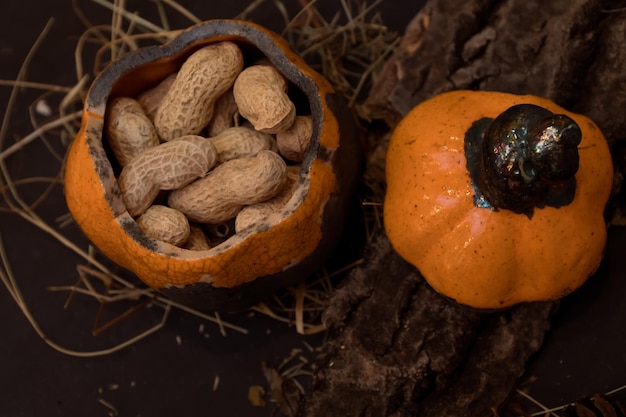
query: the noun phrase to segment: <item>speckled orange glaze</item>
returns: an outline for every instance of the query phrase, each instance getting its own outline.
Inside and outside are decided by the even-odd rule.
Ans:
[[[238,21],[213,21],[203,23],[188,30],[192,34],[185,43],[175,39],[165,51],[154,49],[149,53],[131,58],[100,77],[108,77],[103,80],[94,82],[86,101],[81,129],[68,153],[65,176],[66,198],[69,209],[77,223],[89,239],[107,256],[119,265],[132,271],[150,286],[158,289],[170,286],[182,286],[202,282],[216,287],[229,288],[286,270],[312,254],[323,241],[323,224],[329,201],[333,200],[332,211],[340,207],[335,200],[350,196],[339,186],[334,166],[341,137],[339,123],[326,99],[334,93],[331,85],[289,49],[287,43],[279,36],[255,24]],[[152,239],[143,234],[126,210],[120,195],[113,169],[103,149],[103,127],[107,100],[114,95],[134,95],[165,77],[176,69],[190,50],[209,43],[227,39],[240,43],[245,48],[251,47],[271,52],[270,58],[281,72],[295,84],[301,83],[311,104],[315,126],[313,141],[320,145],[310,147],[303,164],[297,190],[285,209],[269,217],[263,225],[235,235],[222,244],[205,251],[191,251]],[[196,39],[195,30],[219,33],[209,39]],[[334,217],[341,221],[345,213],[336,212]],[[346,166],[356,170],[357,163],[346,162]],[[230,30],[234,33],[221,33]]]
[[[607,143],[599,128],[588,118],[569,112],[547,100],[533,96],[521,96],[492,92],[457,91],[439,95],[417,106],[406,115],[393,132],[387,157],[387,192],[384,204],[384,225],[392,246],[401,256],[416,267],[435,290],[459,303],[481,309],[501,309],[521,302],[553,299],[561,297],[580,287],[597,268],[602,259],[606,240],[606,225],[603,214],[612,186],[613,171],[611,157]],[[532,217],[510,211],[476,207],[473,200],[474,193],[466,165],[464,150],[464,136],[472,123],[484,117],[494,118],[509,107],[521,103],[537,104],[555,113],[568,115],[578,123],[584,136],[579,146],[580,167],[576,175],[577,187],[574,201],[567,206],[535,209]]]

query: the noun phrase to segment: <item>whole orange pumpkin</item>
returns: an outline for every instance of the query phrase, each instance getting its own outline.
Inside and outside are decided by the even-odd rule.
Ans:
[[[613,175],[611,155],[606,141],[599,128],[588,118],[567,111],[548,100],[533,96],[523,96],[494,92],[457,91],[439,95],[418,105],[403,118],[392,134],[386,162],[387,190],[384,205],[384,223],[389,240],[400,255],[416,267],[435,290],[462,304],[482,309],[499,309],[522,302],[555,299],[564,296],[582,285],[597,268],[602,258],[606,240],[605,206],[611,192]]]
[[[277,288],[303,279],[317,270],[332,253],[341,235],[342,227],[360,168],[359,150],[351,116],[330,84],[292,51],[280,36],[254,23],[232,20],[216,20],[201,23],[184,31],[172,41],[164,45],[144,48],[126,55],[109,65],[94,81],[86,97],[81,128],[68,153],[65,177],[66,200],[71,214],[86,236],[111,260],[134,273],[151,287],[202,310],[239,310],[258,300]],[[221,244],[204,251],[187,250],[147,237],[126,210],[116,179],[119,172],[111,163],[107,154],[104,128],[107,105],[113,98],[120,96],[133,97],[158,83],[177,70],[191,53],[206,45],[223,40],[230,40],[240,46],[245,56],[266,59],[300,92],[313,119],[313,135],[301,165],[296,194],[300,196],[262,224],[237,233]]]

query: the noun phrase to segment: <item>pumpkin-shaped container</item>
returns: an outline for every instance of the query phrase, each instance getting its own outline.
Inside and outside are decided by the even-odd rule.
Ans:
[[[384,205],[384,224],[390,241],[397,252],[420,271],[435,290],[462,304],[481,309],[501,309],[518,303],[555,299],[570,293],[582,285],[597,268],[602,258],[606,240],[605,207],[612,188],[613,170],[608,144],[597,125],[583,115],[572,113],[546,99],[528,95],[523,96],[496,92],[456,91],[439,95],[418,105],[406,115],[393,132],[387,157],[387,192]]]
[[[127,54],[104,69],[93,82],[85,101],[82,126],[68,153],[65,177],[66,200],[73,218],[88,238],[111,260],[134,273],[148,285],[173,298],[199,309],[236,311],[245,308],[280,287],[302,280],[316,271],[334,251],[342,233],[342,227],[359,174],[360,156],[352,116],[327,80],[313,70],[291,50],[280,36],[256,24],[234,20],[216,20],[201,23],[190,28],[165,45],[149,47]],[[121,97],[136,97],[180,70],[190,56],[201,49],[221,42],[235,44],[242,53],[245,68],[259,62],[278,71],[286,81],[288,91],[299,112],[308,114],[312,123],[312,134],[296,171],[294,188],[290,198],[276,211],[207,250],[190,250],[150,237],[138,226],[137,213],[130,214],[118,184],[121,168],[112,155],[105,128],[112,100]]]

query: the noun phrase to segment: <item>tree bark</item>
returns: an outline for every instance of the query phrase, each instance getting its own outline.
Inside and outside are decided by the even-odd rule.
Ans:
[[[368,245],[364,264],[353,270],[333,296],[324,316],[329,332],[329,357],[315,375],[312,388],[301,402],[298,415],[304,417],[355,416],[491,416],[503,405],[523,373],[528,360],[541,346],[558,302],[532,303],[497,312],[483,312],[464,307],[445,299],[430,288],[415,269],[396,255],[382,231]],[[522,0],[431,0],[409,25],[398,49],[386,64],[365,104],[372,116],[385,120],[390,129],[415,105],[439,93],[459,89],[491,90],[544,96],[567,108],[588,115],[601,127],[614,149],[626,140],[626,49],[623,45],[626,32],[626,2],[614,0],[554,0],[549,2]],[[369,161],[370,172],[382,172],[386,143],[381,141],[382,152],[373,153]]]
[[[549,317],[556,304],[551,302],[526,304],[501,312],[485,313],[462,306],[446,299],[433,291],[414,268],[395,254],[385,235],[381,233],[369,245],[365,264],[354,270],[344,284],[333,296],[332,303],[325,312],[325,322],[330,330],[330,348],[328,360],[315,376],[314,385],[303,406],[301,415],[309,417],[342,416],[473,416],[487,415],[499,407],[523,372],[527,358],[538,349],[549,326]]]
[[[366,104],[377,116],[385,119],[392,128],[409,109],[427,98],[446,91],[461,89],[490,90],[543,96],[566,108],[585,114],[597,123],[610,141],[626,139],[626,119],[614,107],[621,109],[626,102],[626,78],[624,70],[626,61],[623,45],[626,34],[626,0],[553,0],[549,2],[521,0],[431,0],[410,24],[399,49],[388,62],[376,85],[372,89]]]

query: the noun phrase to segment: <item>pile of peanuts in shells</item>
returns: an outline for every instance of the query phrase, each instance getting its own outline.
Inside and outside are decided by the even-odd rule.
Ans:
[[[276,68],[262,61],[244,67],[244,55],[236,43],[223,41],[202,47],[188,57],[177,72],[135,97],[116,97],[110,100],[105,125],[106,136],[113,155],[121,168],[118,183],[127,210],[147,236],[187,249],[205,250],[260,221],[287,204],[295,189],[302,160],[312,134],[311,115],[297,115],[297,109],[289,94],[288,83]]]

